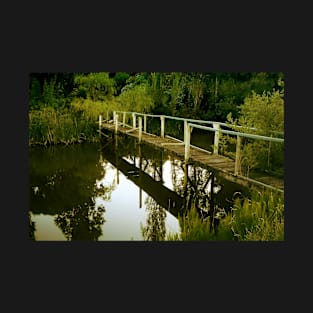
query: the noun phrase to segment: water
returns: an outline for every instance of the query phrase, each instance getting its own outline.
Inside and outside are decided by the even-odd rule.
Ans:
[[[177,218],[180,211],[195,202],[199,208],[205,209],[209,206],[210,190],[214,190],[217,195],[224,193],[223,197],[219,197],[223,207],[230,201],[226,198],[232,196],[239,187],[220,180],[215,182],[211,189],[210,171],[199,167],[189,166],[188,171],[184,168],[182,160],[168,154],[164,151],[145,144],[139,145],[133,138],[122,136],[103,143],[87,143],[68,146],[36,147],[30,148],[30,219],[34,227],[34,239],[59,241],[72,240],[122,241],[137,240],[166,240],[169,235],[180,234],[181,229]]]

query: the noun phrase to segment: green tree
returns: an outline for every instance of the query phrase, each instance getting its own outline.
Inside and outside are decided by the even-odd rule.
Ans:
[[[250,133],[271,137],[277,137],[282,138],[284,133],[284,88],[281,91],[277,90],[269,91],[258,94],[254,91],[244,99],[244,103],[239,106],[240,115],[238,119],[233,119],[230,113],[228,116],[228,120],[231,125],[235,125],[235,130]],[[249,175],[250,170],[253,168],[257,170],[274,172],[280,176],[283,175],[284,159],[284,144],[279,142],[271,142],[263,140],[253,139],[245,139],[243,142],[241,164],[245,169],[246,175]],[[240,128],[236,127],[238,124]]]
[[[122,92],[117,98],[118,102],[119,102],[121,107],[126,111],[143,112],[150,112],[154,105],[153,101],[151,97],[148,92],[147,86],[144,84],[140,84],[142,85],[137,85],[132,88],[129,88],[123,91]]]
[[[123,72],[116,72],[113,78],[115,82],[115,95],[118,96],[121,92],[122,88],[126,85],[128,78],[129,80],[130,75],[129,73]]]
[[[115,81],[109,77],[109,73],[105,72],[98,72],[100,73],[77,74],[74,78],[74,82],[76,86],[75,94],[80,97],[90,99],[94,101],[107,99],[111,99],[115,92]]]
[[[270,92],[263,92],[262,94],[258,94],[253,91],[251,95],[245,98],[244,103],[239,106],[240,116],[238,120],[239,124],[243,126],[257,129],[257,133],[269,136],[275,133],[284,131],[284,95],[283,91],[275,91]]]

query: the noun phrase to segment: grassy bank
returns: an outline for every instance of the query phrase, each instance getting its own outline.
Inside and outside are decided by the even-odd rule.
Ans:
[[[50,106],[43,107],[39,110],[31,110],[29,113],[29,145],[35,145],[68,144],[86,141],[98,141],[98,126],[97,121],[100,114],[104,114],[105,110],[105,106],[103,102],[97,101],[99,102],[85,100],[83,101],[77,100],[72,102],[69,107],[57,110]]]
[[[209,240],[264,241],[280,241],[284,240],[284,201],[283,194],[270,191],[260,193],[254,190],[250,198],[246,198],[242,201],[236,200],[231,211],[219,220],[219,222],[214,231],[210,230],[210,222],[209,218],[202,220],[199,215],[193,207],[189,212],[179,216],[179,220],[181,227],[181,236],[169,236],[167,240],[181,240],[185,241],[202,240]]]

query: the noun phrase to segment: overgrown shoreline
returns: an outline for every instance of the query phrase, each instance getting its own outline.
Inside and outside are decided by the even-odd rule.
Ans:
[[[57,110],[51,107],[45,107],[38,110],[33,110],[29,112],[29,146],[40,145],[65,144],[65,145],[84,142],[95,142],[99,140],[97,118],[101,111],[99,110],[88,110],[88,106],[86,104],[84,108],[71,107],[67,109]]]
[[[168,235],[166,240],[173,241],[193,241],[210,240],[233,241],[284,241],[284,195],[269,191],[261,193],[254,190],[249,198],[247,197],[242,200],[236,200],[231,211],[220,218],[215,229],[211,228],[209,218],[205,219],[201,218],[195,208],[192,207],[191,210],[179,216],[179,220],[181,227],[181,235]]]

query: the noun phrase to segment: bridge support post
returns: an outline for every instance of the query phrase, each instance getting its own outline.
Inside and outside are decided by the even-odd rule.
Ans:
[[[146,134],[147,130],[147,117],[145,113],[144,115],[144,131]]]
[[[219,147],[219,139],[220,131],[219,133],[220,128],[220,124],[217,123],[213,123],[213,128],[217,129],[219,130],[215,131],[214,140],[214,149],[213,153],[217,155],[218,155]]]
[[[132,113],[133,123],[133,129],[137,128],[136,127],[136,114],[134,113]]]
[[[115,115],[115,134],[117,134],[118,130],[118,113],[117,115],[114,111]]]
[[[185,162],[187,163],[189,159],[190,155],[190,142],[191,132],[191,128],[187,122],[186,120],[185,122]]]
[[[101,135],[102,121],[102,115],[99,115],[99,134]]]
[[[240,170],[240,156],[241,142],[241,138],[238,134],[237,136],[236,152],[235,161],[235,167],[234,174],[237,175],[239,174]]]
[[[126,124],[126,115],[124,111],[123,113],[123,124],[124,128]]]
[[[184,120],[184,142],[186,145],[186,139],[187,125],[187,120]]]
[[[184,168],[184,183],[183,188],[184,186],[183,190],[184,188],[184,192],[185,194],[187,190],[188,180],[188,165],[185,161]]]
[[[165,123],[165,119],[164,115],[162,115],[160,116],[161,124],[161,137],[164,138]]]
[[[138,117],[138,121],[139,127],[138,125],[139,129],[139,143],[141,143],[142,139],[142,118],[140,117]]]

